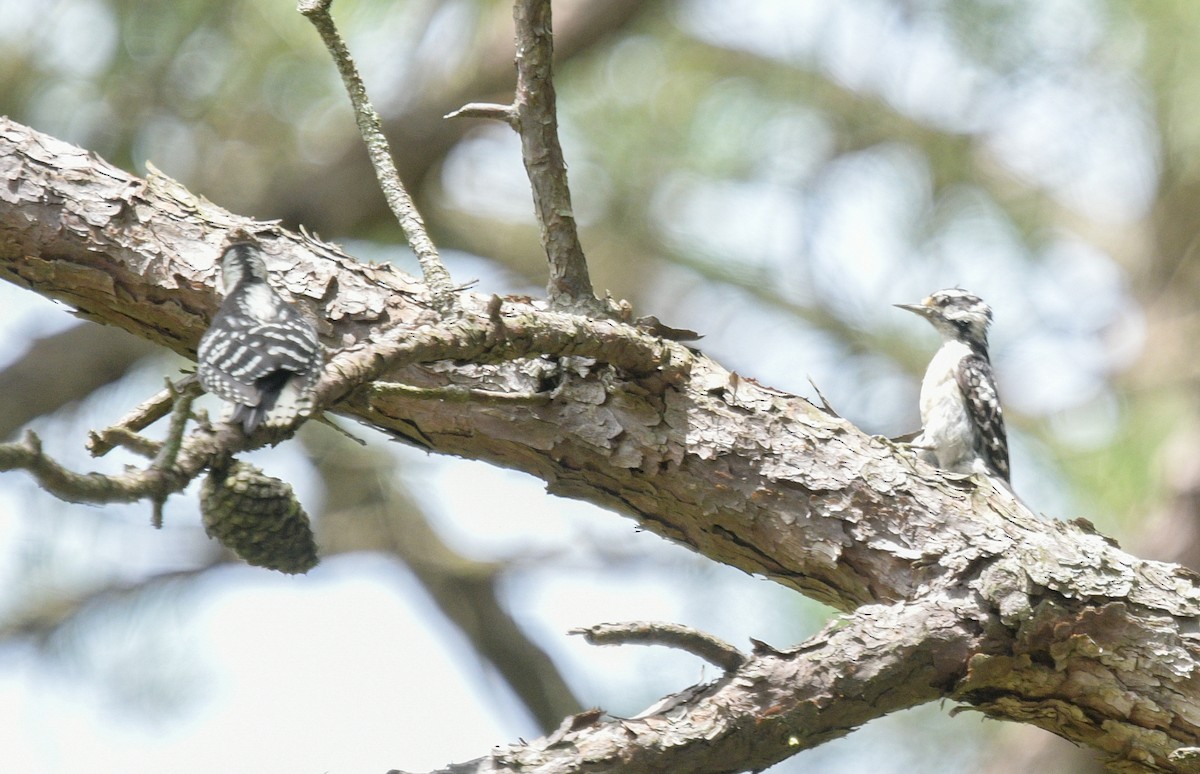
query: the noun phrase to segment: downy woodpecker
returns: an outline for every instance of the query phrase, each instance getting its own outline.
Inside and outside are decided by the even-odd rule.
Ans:
[[[993,312],[980,298],[959,288],[936,291],[920,304],[897,306],[922,316],[941,334],[943,342],[927,368],[920,391],[920,411],[923,429],[912,445],[923,459],[943,469],[960,473],[981,473],[1009,481],[1010,475],[1008,448],[1002,411],[988,354],[987,333]]]
[[[209,328],[200,341],[198,352],[198,375],[204,389],[233,405],[231,421],[241,424],[247,436],[265,421],[267,425],[283,425],[311,410],[312,392],[321,371],[321,357],[316,331],[311,323],[278,295],[268,282],[268,272],[261,252],[257,246],[248,242],[234,242],[226,247],[220,262],[224,299]]]

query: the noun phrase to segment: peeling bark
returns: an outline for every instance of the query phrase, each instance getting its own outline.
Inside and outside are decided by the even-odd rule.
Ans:
[[[549,312],[533,301],[460,292],[456,321],[439,318],[423,286],[390,267],[361,265],[331,246],[229,214],[158,175],[141,181],[78,149],[8,121],[0,121],[0,277],[74,306],[86,318],[111,324],[190,356],[215,307],[213,263],[226,230],[243,226],[262,235],[283,288],[317,315],[330,358],[323,386],[328,408],[440,453],[481,459],[539,476],[551,492],[609,506],[645,527],[721,562],[773,579],[848,613],[819,636],[787,652],[761,647],[744,666],[711,684],[695,687],[637,720],[579,716],[546,739],[509,747],[446,771],[731,771],[765,766],[896,709],[948,696],[990,716],[1034,724],[1105,753],[1120,771],[1193,771],[1190,748],[1200,746],[1200,577],[1178,566],[1138,560],[1082,524],[1046,521],[985,480],[945,477],[907,452],[797,398],[738,377],[706,357],[623,324]],[[545,402],[433,401],[416,393],[354,385],[350,371],[394,384],[547,395]],[[420,349],[409,342],[433,331]],[[407,359],[384,356],[409,347]]]

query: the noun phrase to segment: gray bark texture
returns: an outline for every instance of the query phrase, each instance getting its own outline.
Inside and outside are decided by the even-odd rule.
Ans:
[[[226,212],[157,173],[140,180],[73,146],[0,118],[0,278],[71,305],[84,318],[114,326],[190,357],[217,304],[214,263],[227,231],[244,227],[262,239],[280,288],[316,316],[328,355],[318,399],[325,410],[363,422],[435,452],[479,459],[539,476],[550,492],[603,505],[716,561],[767,577],[844,612],[815,638],[785,651],[759,644],[738,667],[666,700],[636,719],[617,719],[595,712],[574,716],[548,738],[496,748],[478,760],[444,769],[456,772],[727,772],[760,769],[898,709],[947,698],[992,717],[1032,724],[1099,751],[1119,771],[1196,771],[1200,742],[1200,577],[1181,566],[1137,560],[1082,522],[1066,523],[1041,518],[986,480],[947,477],[894,446],[801,399],[738,377],[703,355],[620,320],[597,320],[550,310],[540,302],[460,291],[452,317],[441,316],[423,285],[395,269],[358,263],[334,247]],[[183,451],[179,464],[187,476],[202,470],[205,457]]]

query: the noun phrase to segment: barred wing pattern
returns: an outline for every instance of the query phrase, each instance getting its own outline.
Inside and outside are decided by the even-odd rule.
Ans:
[[[977,353],[961,359],[957,375],[957,383],[964,397],[968,411],[979,433],[979,453],[984,462],[995,474],[1006,481],[1010,480],[1009,456],[1003,414],[990,362]]]
[[[288,423],[296,416],[311,410],[312,391],[320,374],[321,361],[316,333],[310,322],[275,293],[266,282],[246,276],[228,294],[200,344],[198,355],[198,376],[207,391],[234,405],[233,421],[241,423],[249,435],[264,421],[271,425]]]

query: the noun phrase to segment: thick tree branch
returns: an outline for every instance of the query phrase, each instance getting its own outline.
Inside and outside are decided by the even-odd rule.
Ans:
[[[493,774],[497,772],[586,772],[621,774],[632,771],[725,772],[763,769],[803,750],[845,735],[870,719],[936,699],[958,680],[960,666],[982,643],[982,634],[964,635],[959,623],[965,611],[950,601],[937,604],[870,606],[834,623],[796,649],[781,653],[762,646],[736,671],[662,701],[648,715],[602,720],[590,714],[544,739],[498,748],[485,758],[439,770],[437,774]]]
[[[359,264],[328,245],[259,225],[282,289],[318,311],[323,339],[334,352],[321,385],[323,404],[438,452],[485,460],[543,478],[550,491],[612,507],[649,529],[724,563],[766,576],[848,612],[844,632],[868,651],[840,666],[854,682],[834,705],[810,697],[837,678],[806,658],[807,647],[779,656],[761,653],[732,677],[645,719],[568,727],[564,735],[588,734],[662,770],[729,771],[758,755],[767,760],[898,706],[950,696],[997,717],[1035,723],[1105,753],[1128,770],[1187,771],[1180,748],[1200,746],[1200,655],[1195,622],[1200,613],[1199,577],[1183,568],[1136,559],[1087,529],[1040,519],[983,479],[947,479],[903,449],[871,437],[803,400],[734,376],[707,358],[612,320],[592,321],[544,310],[525,300],[459,293],[463,319],[443,322],[424,287],[392,269]],[[158,176],[144,182],[64,144],[7,121],[0,126],[0,277],[72,304],[83,314],[190,355],[215,306],[213,261],[226,231],[247,224]],[[545,404],[450,402],[372,391],[369,379],[432,388],[448,387],[552,396]],[[242,448],[241,434],[227,427],[180,449],[177,467],[189,471],[218,451]],[[509,749],[510,760],[578,761],[575,751],[557,742]],[[839,630],[826,633],[839,647],[825,653],[831,665],[854,647]],[[757,724],[763,752],[748,752],[745,724]],[[715,732],[711,745],[699,743],[705,727]],[[885,652],[911,656],[895,666]]]

